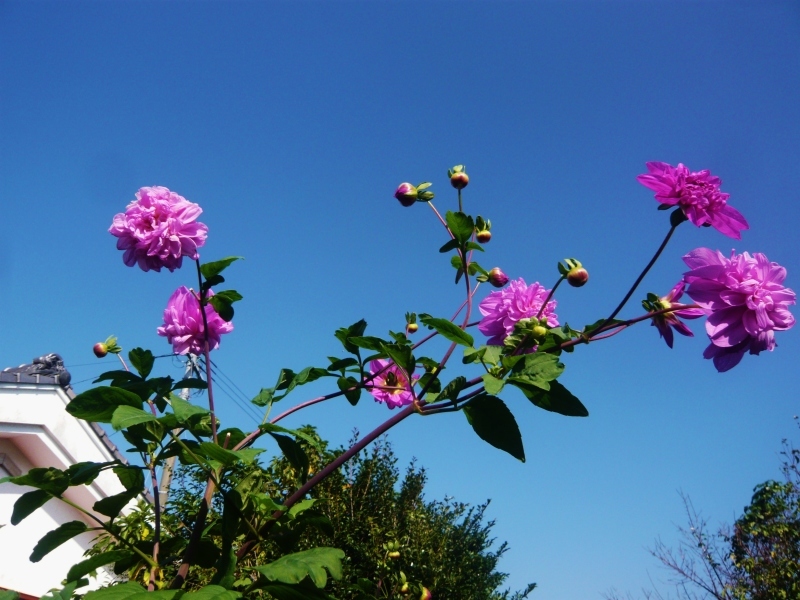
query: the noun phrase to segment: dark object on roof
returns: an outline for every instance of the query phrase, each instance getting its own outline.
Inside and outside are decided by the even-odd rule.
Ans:
[[[58,354],[52,353],[33,359],[32,364],[26,364],[13,368],[8,368],[0,372],[0,382],[19,383],[54,383],[68,390],[71,379],[71,375],[65,368],[62,357]]]

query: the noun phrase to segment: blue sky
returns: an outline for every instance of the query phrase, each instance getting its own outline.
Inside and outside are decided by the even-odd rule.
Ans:
[[[326,364],[326,356],[340,353],[332,331],[365,317],[375,335],[402,328],[406,310],[449,316],[463,299],[446,258],[437,253],[445,234],[425,206],[403,209],[391,196],[400,181],[433,181],[440,211],[456,207],[446,168],[464,162],[471,177],[465,209],[492,219],[494,235],[481,264],[501,267],[511,276],[553,285],[556,261],[575,255],[592,273],[587,287],[559,290],[557,315],[574,326],[591,322],[611,311],[669,228],[651,193],[634,180],[650,159],[713,171],[751,226],[740,242],[686,223],[623,314],[632,318],[647,290],[664,295],[685,271],[680,256],[697,247],[765,253],[790,271],[786,284],[797,289],[800,182],[800,9],[795,2],[235,2],[2,2],[0,6],[0,299],[0,366],[13,366],[50,351],[62,353],[79,390],[113,362],[95,360],[90,347],[113,332],[125,348],[143,346],[165,355],[170,347],[155,334],[166,300],[178,285],[194,285],[193,270],[147,274],[124,266],[106,229],[142,185],[164,185],[202,206],[210,234],[200,256],[207,261],[233,254],[247,257],[229,270],[228,281],[246,297],[214,360],[248,397],[273,384],[279,368]],[[390,435],[403,464],[414,456],[429,470],[429,498],[453,497],[476,504],[490,497],[496,537],[512,546],[501,564],[514,588],[537,580],[536,598],[596,598],[611,587],[632,591],[665,577],[645,551],[658,535],[669,545],[682,518],[681,488],[712,521],[731,521],[748,501],[753,485],[777,475],[780,440],[797,435],[799,330],[779,334],[777,351],[746,358],[734,370],[720,375],[700,356],[706,344],[702,323],[694,322],[695,339],[680,338],[671,352],[646,323],[567,356],[563,382],[587,404],[589,419],[570,419],[538,410],[513,390],[503,394],[522,428],[528,460],[524,465],[479,441],[460,414],[406,421]],[[286,419],[289,426],[312,422],[334,443],[345,443],[354,427],[365,433],[390,415],[367,397],[355,409],[341,399]],[[220,388],[220,413],[225,423],[252,428],[253,422]],[[329,389],[318,386],[283,401],[297,402]],[[165,357],[158,367],[177,375],[180,363]]]

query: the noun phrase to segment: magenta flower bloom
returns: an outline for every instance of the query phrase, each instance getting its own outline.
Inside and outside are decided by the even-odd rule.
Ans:
[[[412,381],[410,385],[405,373],[391,361],[380,359],[370,361],[370,370],[373,375],[378,373],[367,385],[368,391],[372,394],[376,401],[384,403],[391,409],[397,408],[411,404],[415,398],[411,388],[418,378],[412,375]]]
[[[542,306],[550,291],[546,289],[537,282],[527,285],[522,278],[510,282],[506,288],[491,293],[480,302],[479,309],[483,317],[478,327],[481,332],[489,338],[487,345],[502,345],[505,338],[514,332],[514,324],[525,318],[535,318]],[[554,312],[557,302],[551,299],[547,304],[540,318],[546,320],[548,327],[557,327],[559,323]]]
[[[674,338],[672,329],[685,336],[693,337],[693,332],[678,318],[694,319],[706,314],[701,308],[686,308],[659,315],[653,317],[651,324],[657,328],[661,336],[670,348],[672,348]],[[667,295],[660,298],[656,304],[659,310],[671,308],[683,296],[685,284],[684,281],[679,281]]]
[[[174,353],[182,355],[189,353],[201,355],[204,351],[204,325],[199,300],[193,291],[181,286],[171,296],[163,315],[164,325],[157,329],[158,335],[166,337],[168,342],[172,344]],[[231,332],[234,324],[225,321],[219,316],[211,305],[207,304],[205,308],[206,319],[208,323],[209,335],[209,351],[219,348],[221,335]],[[213,291],[209,290],[208,297],[213,296]]]
[[[712,359],[718,371],[725,372],[738,364],[746,351],[756,355],[765,350],[772,351],[775,347],[774,332],[790,329],[795,323],[795,317],[788,311],[788,306],[796,303],[796,293],[782,285],[787,271],[777,263],[769,262],[765,254],[757,253],[752,256],[746,252],[738,255],[732,253],[729,259],[707,248],[697,248],[682,258],[691,270],[684,274],[684,280],[689,286],[686,292],[709,316],[705,326],[711,342],[704,352],[704,358]]]
[[[127,206],[126,212],[115,215],[109,232],[118,238],[117,249],[124,250],[123,261],[128,266],[138,265],[144,271],[154,270],[159,272],[163,266],[172,271],[181,267],[183,256],[196,261],[199,255],[197,249],[205,244],[208,226],[196,221],[203,209],[163,186],[142,187],[136,194],[136,199]]]
[[[697,226],[710,225],[725,235],[735,239],[741,239],[740,231],[750,228],[747,221],[737,210],[727,204],[728,194],[720,191],[721,180],[708,171],[692,172],[680,162],[676,168],[664,162],[646,162],[649,173],[637,176],[637,180],[643,185],[656,192],[655,197],[660,203],[671,206],[676,205],[680,207],[687,218]]]

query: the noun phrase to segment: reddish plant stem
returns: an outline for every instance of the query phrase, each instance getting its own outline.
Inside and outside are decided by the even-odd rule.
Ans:
[[[411,404],[383,423],[352,446],[310,479],[284,502],[284,510],[273,513],[273,520],[266,524],[259,532],[263,536],[275,521],[287,510],[306,495],[311,489],[341,467],[345,463],[378,437],[409,416],[417,411],[416,405]],[[237,552],[237,558],[240,559],[251,551],[259,541],[251,538],[243,543]]]
[[[158,485],[158,481],[156,475],[155,465],[151,464],[149,468],[151,479],[151,483],[153,491],[153,498],[155,515],[154,520],[154,544],[152,554],[153,561],[155,564],[151,566],[150,574],[147,591],[155,591],[155,581],[158,571],[158,565],[160,546],[161,520],[160,515],[161,511]]]
[[[550,291],[548,295],[539,310],[536,316],[536,319],[540,319],[545,309],[547,304],[553,297],[556,290],[562,282],[566,279],[566,275],[562,275]]]
[[[116,353],[117,358],[118,358],[122,365],[125,371],[131,372],[130,371],[130,370],[120,353]]]
[[[445,221],[442,217],[431,201],[427,201],[428,204],[435,214],[441,223],[445,228],[452,239],[454,239],[452,232],[451,233]]]

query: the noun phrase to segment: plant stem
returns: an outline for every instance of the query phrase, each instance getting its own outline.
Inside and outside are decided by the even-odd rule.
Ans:
[[[200,310],[203,320],[204,352],[207,390],[211,422],[212,438],[214,443],[218,444],[217,427],[214,405],[209,344],[209,333],[208,322],[205,307],[207,303],[206,295],[208,291],[203,289],[203,284],[200,260],[196,259],[198,282],[201,291],[200,298]]]
[[[621,302],[600,327],[601,330],[609,321],[613,320],[622,309],[646,275],[655,263],[667,245],[677,226],[678,225],[672,225],[666,236],[656,252],[642,272],[640,274]]]
[[[445,220],[442,217],[431,201],[427,201],[429,205],[441,223],[445,228],[452,239],[454,239],[454,236],[447,225]]]
[[[544,302],[542,304],[536,316],[536,319],[540,319],[545,309],[548,302],[550,301],[559,285],[566,279],[566,275],[562,275],[550,291]]]

